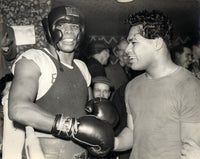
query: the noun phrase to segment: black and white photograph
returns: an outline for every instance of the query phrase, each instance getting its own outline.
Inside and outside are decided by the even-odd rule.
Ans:
[[[200,159],[200,0],[0,0],[0,159]]]

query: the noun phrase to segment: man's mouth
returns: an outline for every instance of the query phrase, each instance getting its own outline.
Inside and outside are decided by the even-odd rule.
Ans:
[[[128,62],[131,63],[135,63],[137,60],[138,59],[134,56],[128,56]]]
[[[62,40],[64,44],[73,44],[75,40],[73,39],[64,39]]]

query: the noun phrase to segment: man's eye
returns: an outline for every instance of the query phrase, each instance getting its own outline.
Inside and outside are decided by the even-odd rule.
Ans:
[[[136,43],[136,41],[132,41],[128,42],[131,43],[133,45],[137,44]]]
[[[137,43],[134,41],[131,42],[133,45]]]
[[[109,90],[104,90],[103,93],[108,94],[109,92]]]
[[[134,38],[126,40],[129,42],[127,43],[130,43],[134,45],[134,44],[138,41]]]
[[[128,43],[132,42],[134,40],[132,39],[127,39]]]
[[[79,29],[79,25],[73,25],[72,27],[77,30]]]
[[[63,25],[61,24],[59,24],[55,27],[58,29],[62,29],[63,27]]]

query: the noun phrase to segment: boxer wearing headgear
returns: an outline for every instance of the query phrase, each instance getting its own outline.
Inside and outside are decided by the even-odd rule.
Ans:
[[[47,18],[44,18],[42,21],[43,26],[46,36],[48,42],[52,45],[53,45],[56,50],[58,60],[60,64],[60,56],[58,52],[58,51],[62,51],[65,53],[72,53],[78,48],[80,41],[83,36],[84,32],[84,27],[83,18],[80,12],[77,8],[70,6],[61,6],[52,9]],[[65,47],[66,43],[70,44],[71,43],[73,45],[68,45],[67,48]],[[61,63],[60,65],[60,69],[63,70]],[[67,36],[66,32],[71,33]]]
[[[16,61],[12,69],[15,78],[13,80],[10,92],[9,101],[9,117],[14,121],[26,126],[27,125],[34,128],[39,139],[43,151],[47,159],[69,159],[76,158],[87,159],[87,152],[88,152],[98,157],[107,155],[113,148],[114,142],[114,135],[112,126],[110,124],[95,117],[86,115],[85,109],[85,105],[90,98],[91,100],[91,88],[90,90],[91,77],[84,62],[74,58],[74,55],[84,31],[84,27],[81,15],[77,8],[69,6],[61,6],[51,10],[47,18],[43,20],[43,24],[49,44],[48,48],[45,48],[41,50],[31,49],[23,53]]]
[[[42,22],[46,35],[47,39],[50,44],[54,45],[57,50],[61,50],[62,48],[59,47],[59,42],[63,40],[64,40],[62,28],[63,27],[62,25],[66,23],[71,24],[73,24],[72,28],[73,32],[77,32],[77,30],[81,31],[77,34],[76,35],[73,40],[76,40],[76,47],[74,48],[77,48],[80,41],[84,33],[84,27],[83,18],[80,12],[77,8],[68,6],[67,7],[63,6],[62,6],[60,7],[59,7],[52,9],[53,10],[49,13],[48,18],[44,18]],[[72,51],[74,51],[73,49]]]

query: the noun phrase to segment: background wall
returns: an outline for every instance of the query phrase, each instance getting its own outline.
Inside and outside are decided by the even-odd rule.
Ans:
[[[23,45],[17,46],[20,53],[28,49],[33,47],[36,48],[41,48],[45,46],[46,46],[46,39],[44,34],[42,25],[41,21],[43,17],[45,17],[48,13],[51,7],[51,0],[4,0],[0,0],[0,9],[1,7],[0,15],[2,15],[3,21],[10,26],[30,25],[34,25],[35,32],[36,44],[34,45]]]
[[[21,46],[19,47],[21,51],[31,47],[43,47],[46,42],[41,23],[41,19],[46,16],[51,7],[54,7],[65,4],[73,5],[79,8],[83,13],[85,17],[86,27],[86,32],[87,38],[85,42],[98,39],[106,41],[108,44],[113,45],[117,43],[120,38],[128,36],[129,25],[124,23],[128,16],[128,15],[144,9],[149,10],[158,9],[166,13],[172,20],[174,24],[175,31],[175,38],[174,43],[183,43],[189,40],[196,41],[199,39],[200,21],[200,0],[135,0],[129,3],[119,3],[114,0],[14,0],[0,0],[1,13],[7,21],[9,25],[34,25],[36,34],[36,44],[32,46]]]
[[[126,36],[128,32],[129,25],[123,24],[128,15],[144,9],[149,10],[157,9],[162,11],[166,13],[172,20],[174,24],[175,28],[174,32],[178,42],[182,40],[182,41],[192,38],[190,39],[196,40],[198,37],[199,21],[200,9],[199,0],[135,0],[129,3],[119,3],[114,0],[52,0],[52,7],[64,4],[70,4],[76,6],[81,9],[85,16],[86,24],[88,35],[97,35],[102,36],[100,35],[113,36]]]

